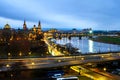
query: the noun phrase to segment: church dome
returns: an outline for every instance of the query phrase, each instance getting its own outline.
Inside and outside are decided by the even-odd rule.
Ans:
[[[9,24],[6,24],[4,27],[4,29],[10,29],[11,28]]]

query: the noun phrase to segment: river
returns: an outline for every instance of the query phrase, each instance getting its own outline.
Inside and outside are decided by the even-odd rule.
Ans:
[[[75,47],[79,49],[79,50],[82,54],[89,53],[94,53],[103,52],[107,52],[114,51],[112,52],[116,51],[120,51],[120,45],[110,44],[106,43],[96,42],[91,40],[86,37],[82,37],[80,40],[79,37],[71,37],[71,39],[69,39],[65,37],[61,38],[63,39],[56,39],[56,43],[59,44],[64,45],[68,43],[71,43],[73,47]]]

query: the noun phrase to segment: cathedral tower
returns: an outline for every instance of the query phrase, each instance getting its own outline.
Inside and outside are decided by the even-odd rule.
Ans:
[[[27,30],[27,28],[26,21],[24,19],[23,30]]]
[[[38,31],[42,32],[41,31],[41,22],[39,20],[38,25]]]

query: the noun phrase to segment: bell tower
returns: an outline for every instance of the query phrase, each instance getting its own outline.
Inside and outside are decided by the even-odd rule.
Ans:
[[[23,30],[27,30],[27,28],[26,21],[24,19]]]
[[[41,31],[41,22],[39,20],[38,25],[38,31]]]

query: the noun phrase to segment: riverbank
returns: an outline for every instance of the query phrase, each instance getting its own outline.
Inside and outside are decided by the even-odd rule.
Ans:
[[[120,45],[120,37],[116,37],[106,36],[98,36],[100,37],[92,38],[93,41],[105,43],[113,44]]]

